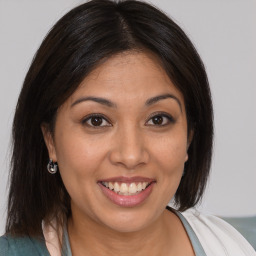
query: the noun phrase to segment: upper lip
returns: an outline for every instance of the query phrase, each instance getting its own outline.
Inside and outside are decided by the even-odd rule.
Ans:
[[[116,177],[113,177],[105,179],[102,179],[97,182],[121,182],[125,183],[140,182],[148,182],[150,183],[155,181],[155,179],[139,176],[129,177],[120,176]]]

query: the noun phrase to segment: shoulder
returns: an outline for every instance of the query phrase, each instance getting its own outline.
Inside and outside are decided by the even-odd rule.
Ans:
[[[196,234],[202,245],[207,255],[222,255],[225,251],[225,255],[240,256],[256,256],[256,253],[252,247],[240,233],[234,228],[229,224],[223,220],[215,216],[203,214],[195,210],[188,210],[182,213],[181,213],[187,220]]]
[[[2,236],[0,238],[0,255],[7,256],[8,254],[9,246],[7,238],[8,237]]]
[[[0,237],[0,255],[3,256],[33,256],[41,255],[39,256],[45,256],[49,255],[49,254],[46,248],[44,241],[40,239],[36,239],[29,237],[13,237],[5,235]]]

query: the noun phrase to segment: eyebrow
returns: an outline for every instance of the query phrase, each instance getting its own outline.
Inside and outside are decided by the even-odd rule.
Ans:
[[[72,103],[71,107],[72,107],[82,102],[87,101],[93,101],[109,107],[115,107],[115,108],[117,107],[116,104],[106,99],[98,97],[94,97],[90,96],[88,97],[84,97],[80,98],[73,103]]]
[[[71,104],[71,108],[72,107],[82,102],[87,101],[93,101],[106,106],[114,108],[117,108],[117,105],[109,100],[99,97],[87,96],[89,97],[84,97],[80,98]],[[164,95],[159,95],[148,99],[145,103],[146,106],[150,106],[162,100],[170,98],[175,100],[178,104],[182,112],[182,106],[180,100],[175,96],[171,94],[162,94]]]
[[[182,105],[179,99],[175,96],[171,94],[162,94],[164,95],[159,95],[151,98],[146,101],[145,105],[148,106],[149,106],[161,100],[163,100],[169,98],[174,99],[178,104],[182,112]]]

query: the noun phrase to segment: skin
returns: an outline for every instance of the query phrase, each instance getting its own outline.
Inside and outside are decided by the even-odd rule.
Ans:
[[[178,217],[173,213],[164,209],[174,195],[181,180],[185,162],[188,158],[187,154],[188,144],[187,123],[183,96],[173,84],[155,56],[149,53],[125,52],[112,57],[100,65],[86,77],[78,88],[73,94],[58,110],[54,137],[46,127],[42,127],[43,132],[50,158],[58,162],[59,170],[65,186],[71,198],[71,207],[72,215],[68,222],[68,232],[73,255],[110,255],[139,255],[194,255],[190,241]],[[151,194],[143,203],[134,207],[122,207],[113,203],[102,192],[96,181],[117,176],[131,177],[136,176],[148,177],[156,180]],[[81,101],[82,97],[88,96],[105,98],[115,105],[111,107],[91,100]],[[106,120],[102,119],[101,126],[92,126],[92,119],[88,119],[88,114],[102,114]],[[153,97],[169,94],[175,97],[158,100],[150,105],[145,105],[146,101]],[[162,123],[156,125],[151,118],[157,115],[162,117]],[[170,115],[174,121],[169,121],[162,113]]]

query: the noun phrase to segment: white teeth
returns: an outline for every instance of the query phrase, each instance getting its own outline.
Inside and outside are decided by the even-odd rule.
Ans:
[[[120,190],[119,185],[116,181],[114,184],[114,190],[115,192],[119,192]],[[107,187],[108,187],[108,186],[107,185]]]
[[[121,183],[120,190],[121,193],[127,193],[128,191],[128,187],[126,183]]]
[[[134,195],[142,191],[143,190],[148,186],[149,182],[141,182],[137,183],[137,184],[133,182],[134,183],[124,183],[124,182],[120,184],[121,183],[115,182],[102,182],[103,185],[113,191],[121,195]]]
[[[110,182],[109,183],[109,189],[113,190],[114,189],[114,185]],[[105,183],[106,183],[106,182],[105,181]]]
[[[101,183],[105,186],[107,186],[107,182],[103,182]]]
[[[138,191],[142,191],[143,187],[142,189],[142,184],[140,183],[138,183],[137,188]]]
[[[135,183],[131,183],[129,186],[129,193],[133,194],[137,192],[137,187]]]

